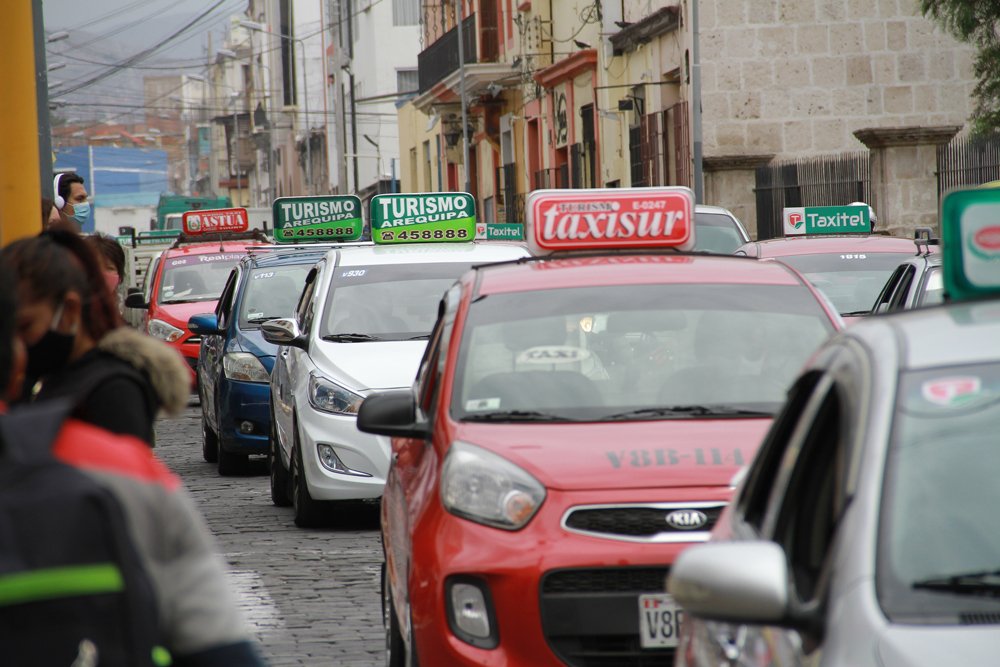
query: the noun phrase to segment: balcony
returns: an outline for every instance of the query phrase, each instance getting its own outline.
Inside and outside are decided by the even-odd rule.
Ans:
[[[429,90],[432,86],[459,69],[458,31],[457,27],[450,30],[418,55],[418,93],[423,93]],[[476,63],[477,59],[476,27],[475,13],[463,20],[462,27],[464,46],[464,60],[466,64]]]

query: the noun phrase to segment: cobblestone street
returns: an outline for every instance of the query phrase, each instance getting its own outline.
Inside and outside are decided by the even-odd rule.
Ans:
[[[271,503],[265,459],[254,461],[246,476],[220,477],[214,465],[204,462],[201,452],[200,408],[194,401],[180,417],[161,420],[157,426],[157,453],[173,471],[179,474],[199,505],[229,566],[242,608],[271,666],[334,665],[341,667],[372,667],[383,663],[383,640],[379,594],[381,551],[376,508],[353,509],[353,514],[320,531],[295,528],[290,508],[277,508]]]

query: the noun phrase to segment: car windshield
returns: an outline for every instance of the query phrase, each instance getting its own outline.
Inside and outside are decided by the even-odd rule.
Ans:
[[[1000,483],[1000,452],[996,434],[1000,428],[1000,362],[904,373],[900,381],[881,504],[878,554],[877,587],[880,604],[890,618],[934,622],[945,614],[1000,613]]]
[[[256,328],[265,320],[290,317],[294,311],[305,282],[305,278],[312,265],[298,265],[251,269],[243,296],[240,314],[240,328]]]
[[[159,303],[166,304],[218,300],[232,267],[243,257],[243,253],[224,252],[215,254],[201,254],[163,259],[164,267],[160,290]]]
[[[784,400],[786,388],[807,358],[831,331],[833,326],[815,297],[803,286],[655,284],[577,288],[494,294],[473,301],[465,325],[451,406],[453,417],[463,420],[496,421],[553,420],[608,421],[752,415],[769,416]]]
[[[913,255],[906,253],[837,252],[779,257],[780,261],[796,269],[827,296],[841,315],[857,315],[870,313],[881,290],[892,273],[900,263]]]
[[[937,305],[944,302],[944,290],[942,270],[939,266],[928,268],[926,279],[923,286],[923,291],[918,297],[918,305],[925,306]]]
[[[342,343],[387,340],[402,340],[419,339],[428,336],[436,320],[438,305],[444,292],[473,264],[466,262],[441,262],[437,263],[383,264],[368,266],[336,266],[324,311],[320,334],[322,338]]]
[[[696,212],[695,244],[694,250],[722,254],[731,254],[747,241],[740,233],[737,227],[737,223],[728,215],[718,213]]]

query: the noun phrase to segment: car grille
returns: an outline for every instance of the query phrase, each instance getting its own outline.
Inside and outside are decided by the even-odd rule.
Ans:
[[[673,664],[674,649],[644,649],[640,648],[638,598],[641,593],[664,593],[668,567],[630,567],[560,570],[546,573],[541,582],[540,603],[543,632],[550,646],[559,658],[571,667],[649,667]]]
[[[563,525],[568,530],[594,536],[631,541],[666,542],[680,542],[703,541],[714,526],[725,505],[720,502],[696,502],[692,503],[658,503],[638,505],[587,506],[571,508],[564,518]],[[667,516],[679,510],[697,510],[706,516],[708,522],[697,528],[676,528],[667,523]]]
[[[196,344],[200,345],[202,339],[201,336],[191,336],[182,342],[186,344]]]

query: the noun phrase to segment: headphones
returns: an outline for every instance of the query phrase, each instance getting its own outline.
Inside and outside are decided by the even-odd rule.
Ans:
[[[65,206],[66,203],[64,198],[59,195],[59,188],[60,180],[64,173],[60,173],[55,176],[53,184],[54,195],[53,198],[54,204],[58,210],[62,210]]]

